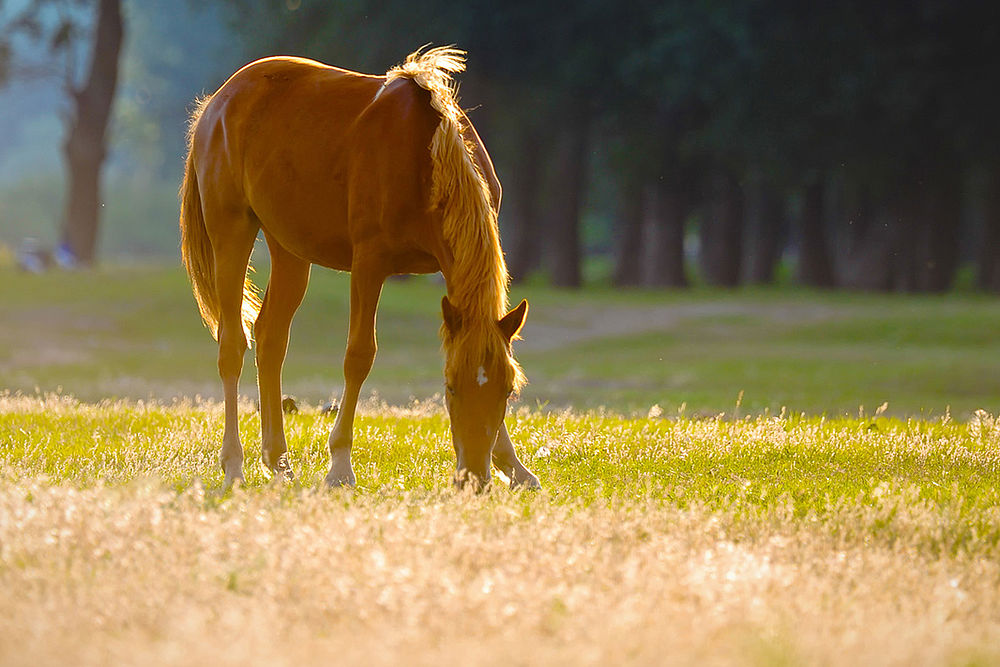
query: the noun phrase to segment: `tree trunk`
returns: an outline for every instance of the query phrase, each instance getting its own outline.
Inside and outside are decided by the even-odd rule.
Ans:
[[[710,285],[730,287],[739,285],[741,273],[743,234],[743,195],[741,186],[733,175],[727,171],[718,170],[712,177],[709,194],[709,204],[701,222],[700,238],[701,244],[701,267],[705,281]]]
[[[623,176],[619,193],[618,212],[614,226],[616,241],[616,252],[613,284],[617,286],[638,286],[642,279],[643,235],[643,225],[647,196],[642,177],[635,170]]]
[[[824,205],[825,183],[822,179],[818,179],[806,186],[800,219],[799,280],[805,286],[827,288],[833,287],[835,283],[829,246],[824,221]]]
[[[544,232],[539,215],[541,169],[540,138],[536,129],[528,127],[520,131],[519,149],[514,157],[515,166],[511,169],[504,183],[505,192],[502,217],[504,221],[507,241],[504,245],[507,256],[507,266],[513,281],[523,281],[539,266]]]
[[[920,260],[918,247],[923,243],[924,231],[918,221],[922,221],[919,198],[920,194],[907,185],[900,189],[890,207],[889,227],[891,240],[892,260],[890,265],[891,281],[891,290],[910,293],[918,291],[918,267]]]
[[[924,204],[922,212],[923,244],[920,263],[918,267],[918,288],[922,291],[943,293],[951,288],[958,265],[960,240],[961,198],[960,182],[951,173],[937,178],[924,192]]]
[[[684,247],[685,225],[690,207],[690,200],[684,193],[684,187],[681,181],[665,180],[656,184],[649,193],[647,222],[649,233],[648,251],[644,281],[648,286],[665,287],[687,287],[687,281],[684,263]]]
[[[553,286],[577,288],[582,284],[580,222],[585,184],[588,171],[589,117],[584,108],[568,108],[557,143],[553,176],[551,205],[549,216],[549,270]]]
[[[106,155],[106,133],[117,83],[119,58],[123,35],[120,0],[100,0],[93,46],[90,71],[84,88],[70,91],[75,107],[64,149],[68,181],[68,193],[63,223],[60,249],[69,262],[88,266],[94,262],[99,221],[100,179],[101,168]]]
[[[776,266],[781,254],[781,237],[786,224],[784,202],[782,198],[774,188],[760,180],[753,188],[747,201],[748,225],[750,234],[748,279],[751,284],[766,285],[774,282]]]
[[[1000,293],[1000,168],[995,168],[990,175],[985,196],[983,212],[983,231],[977,255],[977,286],[983,290]]]
[[[853,289],[876,291],[888,291],[892,285],[891,262],[891,248],[893,235],[890,216],[887,210],[876,210],[869,192],[863,190],[858,193],[851,212],[847,214],[847,253],[843,263],[842,281],[844,286]]]

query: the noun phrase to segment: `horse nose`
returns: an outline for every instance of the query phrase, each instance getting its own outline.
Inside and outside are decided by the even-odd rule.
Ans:
[[[454,485],[458,490],[471,489],[477,493],[482,493],[488,490],[491,482],[491,477],[488,467],[483,471],[477,472],[465,467],[460,467],[456,472],[454,479]]]

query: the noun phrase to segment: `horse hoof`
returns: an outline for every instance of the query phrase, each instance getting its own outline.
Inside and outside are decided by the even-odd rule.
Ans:
[[[280,481],[291,483],[296,479],[294,471],[288,459],[287,453],[280,455],[274,471],[275,477]]]
[[[354,488],[356,484],[356,479],[352,469],[345,472],[338,471],[331,469],[325,478],[325,484],[327,488]]]
[[[510,488],[513,490],[536,491],[540,491],[542,487],[539,480],[534,474],[526,470],[524,476],[518,475],[511,479]]]
[[[291,483],[295,481],[296,477],[286,452],[280,455],[274,464],[270,464],[262,458],[261,462],[264,474],[270,480],[277,482],[284,482]]]
[[[243,460],[241,456],[238,460],[232,459],[222,459],[220,456],[220,461],[224,476],[224,489],[228,490],[232,488],[236,485],[244,485],[245,481],[243,476],[242,467]]]
[[[245,486],[245,481],[241,472],[233,475],[226,473],[224,481],[224,489],[227,490]]]
[[[328,488],[353,487],[356,485],[356,480],[351,463],[351,451],[349,447],[337,448],[331,450],[331,465],[328,473],[325,478],[325,483]]]

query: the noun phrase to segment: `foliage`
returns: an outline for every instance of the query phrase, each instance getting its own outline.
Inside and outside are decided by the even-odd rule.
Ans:
[[[982,208],[993,186],[974,188],[996,164],[997,127],[990,110],[998,106],[996,89],[986,84],[1000,68],[995,48],[996,27],[985,3],[923,2],[804,4],[783,0],[613,3],[596,0],[570,3],[490,2],[444,3],[358,2],[332,7],[321,1],[224,0],[197,6],[156,1],[127,4],[130,35],[114,135],[117,170],[175,179],[179,170],[186,107],[195,95],[212,90],[245,60],[273,53],[301,54],[362,71],[382,72],[418,45],[455,43],[470,51],[470,70],[463,79],[464,100],[492,150],[507,188],[501,222],[506,236],[515,238],[521,210],[535,210],[534,229],[547,225],[574,200],[585,200],[580,219],[601,230],[586,252],[607,255],[623,244],[622,203],[644,187],[669,183],[691,199],[688,227],[711,218],[712,181],[720,170],[729,171],[744,188],[767,187],[795,216],[800,189],[820,181],[831,186],[825,229],[835,240],[837,283],[872,289],[943,289],[954,277],[953,256],[978,238],[991,239],[983,226],[996,215]],[[81,34],[83,0],[39,0],[28,4],[34,18],[14,21],[0,31],[0,72],[11,30],[35,34],[67,61],[69,37]],[[558,163],[558,146],[573,114],[583,114],[590,148],[589,181],[570,193],[553,185],[566,166]],[[525,168],[527,144],[545,159],[530,174],[538,184],[524,192],[517,182]],[[549,270],[563,242],[555,241],[540,253]],[[930,263],[942,267],[939,277],[921,278],[915,274]],[[775,244],[798,241],[781,222]],[[893,263],[880,256],[882,245],[890,245],[898,257]],[[994,270],[982,265],[979,283],[986,286]],[[521,249],[511,244],[512,266]]]
[[[0,41],[4,46],[9,61],[16,61],[12,43],[19,37],[43,47],[51,64],[41,66],[43,72],[59,72],[61,63],[61,74],[64,86],[69,93],[76,88],[81,66],[81,52],[87,39],[92,19],[89,14],[94,0],[34,0],[23,4],[19,11],[15,11],[0,28]],[[18,60],[29,60],[22,57]],[[0,76],[0,83],[4,82]]]
[[[712,214],[713,183],[720,170],[784,197],[816,183],[835,182],[843,209],[830,227],[849,239],[847,254],[859,243],[873,259],[842,258],[835,280],[851,286],[940,291],[952,283],[958,251],[961,179],[997,163],[996,121],[986,112],[1000,104],[995,88],[984,84],[1000,70],[995,48],[996,27],[983,3],[925,2],[806,4],[781,0],[633,3],[623,5],[600,1],[548,3],[510,2],[429,3],[361,2],[334,13],[322,2],[269,3],[252,0],[229,0],[239,8],[237,24],[251,52],[293,52],[367,71],[382,71],[416,43],[457,43],[472,53],[466,89],[473,107],[488,99],[491,108],[475,119],[500,139],[491,141],[501,176],[515,181],[524,166],[524,137],[557,164],[560,136],[576,128],[575,117],[584,116],[593,151],[610,151],[610,159],[595,159],[589,192],[552,187],[566,165],[543,166],[533,178],[542,179],[538,195],[519,186],[509,193],[515,213],[501,220],[507,227],[550,225],[549,266],[574,239],[562,236],[559,212],[576,209],[572,202],[586,197],[616,238],[628,233],[613,212],[629,204],[611,205],[600,199],[642,197],[642,186],[670,183],[703,209],[694,224]],[[890,231],[888,241],[854,220],[869,203]],[[893,268],[876,253],[884,242],[902,254]],[[538,220],[519,220],[520,210],[536,210],[535,197],[541,198],[543,214]],[[821,261],[804,251],[803,262]]]

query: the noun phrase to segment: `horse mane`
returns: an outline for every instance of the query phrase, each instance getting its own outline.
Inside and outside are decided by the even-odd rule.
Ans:
[[[457,89],[451,74],[465,70],[465,52],[452,47],[439,47],[412,52],[402,64],[389,70],[386,75],[386,86],[396,79],[407,78],[431,93],[431,107],[442,116],[429,146],[433,165],[430,208],[441,211],[444,239],[452,251],[453,259],[448,282],[449,299],[463,319],[460,331],[452,332],[443,323],[441,335],[445,348],[450,351],[449,364],[460,364],[465,368],[473,368],[483,362],[480,356],[507,358],[511,383],[516,391],[526,382],[524,376],[496,324],[507,312],[509,278],[499,237],[497,211],[493,204],[488,184],[474,157],[474,150],[464,136],[464,115],[457,101]]]

